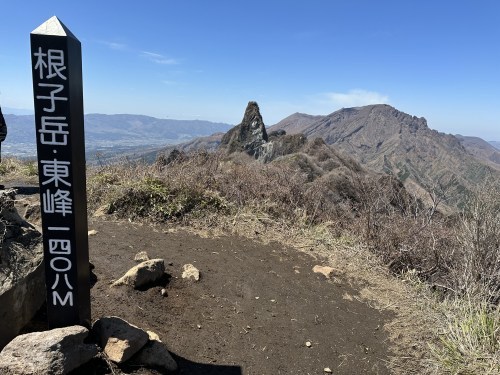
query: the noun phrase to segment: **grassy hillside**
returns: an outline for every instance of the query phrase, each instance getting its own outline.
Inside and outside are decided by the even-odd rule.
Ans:
[[[433,331],[432,345],[422,347],[422,352],[405,353],[413,360],[420,353],[422,362],[417,373],[462,374],[497,374],[500,363],[500,275],[500,184],[496,179],[480,186],[468,198],[461,213],[446,217],[438,213],[440,201],[435,197],[431,206],[407,191],[397,179],[367,171],[354,160],[317,140],[307,143],[302,152],[287,155],[267,164],[260,163],[245,154],[199,153],[186,155],[167,165],[160,163],[148,165],[131,162],[88,168],[88,202],[90,215],[105,215],[132,221],[179,224],[208,231],[230,231],[237,227],[240,234],[252,236],[265,233],[268,239],[308,248],[322,247],[325,255],[347,251],[358,265],[367,262],[367,250],[396,277],[404,280],[423,296],[418,303],[421,309],[440,316],[434,326],[412,332],[415,341],[423,340],[422,334]],[[7,158],[0,165],[0,178],[4,181],[31,178],[36,174],[33,165]],[[395,373],[412,373],[398,356],[402,370]]]

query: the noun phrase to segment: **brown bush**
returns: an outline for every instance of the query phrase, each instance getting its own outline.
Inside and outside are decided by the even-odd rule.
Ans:
[[[442,290],[461,293],[479,285],[487,289],[491,299],[498,301],[499,274],[500,270],[499,241],[500,236],[498,187],[486,187],[470,198],[470,202],[462,214],[451,219],[439,213],[439,205],[444,196],[444,190],[430,189],[427,193],[430,199],[409,194],[400,181],[393,177],[364,172],[357,164],[346,164],[336,155],[329,153],[340,164],[333,171],[326,171],[320,166],[327,162],[323,145],[318,141],[312,145],[312,155],[294,154],[268,164],[263,164],[244,154],[202,153],[189,154],[167,165],[146,165],[130,163],[90,169],[89,174],[89,197],[91,210],[106,205],[108,212],[125,217],[140,217],[152,220],[188,220],[190,216],[216,211],[227,214],[249,209],[296,227],[329,223],[328,227],[337,235],[347,232],[352,237],[364,242],[396,273],[412,270],[422,279]]]

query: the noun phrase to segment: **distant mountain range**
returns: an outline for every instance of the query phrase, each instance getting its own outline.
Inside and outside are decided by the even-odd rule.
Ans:
[[[466,149],[468,151],[475,156],[485,161],[500,165],[500,142],[487,142],[480,138],[468,136],[454,135],[459,139],[461,143]]]
[[[295,113],[269,128],[268,133],[282,129],[288,134],[303,134],[310,139],[321,137],[328,144],[350,156],[364,166],[374,171],[390,173],[397,176],[409,187],[420,189],[440,182],[445,183],[452,181],[455,189],[467,190],[490,173],[500,177],[500,159],[499,142],[488,143],[480,138],[443,134],[429,128],[425,119],[406,114],[388,105],[373,105],[353,108],[345,108],[325,116],[317,116]],[[167,152],[174,147],[184,150],[199,149],[216,149],[223,135],[233,126],[228,124],[199,121],[159,119],[140,115],[115,115],[89,114],[85,116],[87,162],[110,161],[125,156],[136,159],[154,160],[158,152]],[[2,145],[2,153],[28,157],[36,156],[34,116],[30,115],[5,115],[9,130],[7,139]]]
[[[295,113],[269,128],[269,131],[284,130],[289,134],[302,133],[310,138],[317,137],[323,138],[327,144],[333,144],[342,145],[347,151],[360,154],[365,163],[370,154],[386,153],[393,146],[407,143],[408,149],[412,148],[411,140],[420,137],[426,137],[434,140],[438,143],[442,142],[448,143],[451,148],[456,140],[470,153],[476,157],[496,167],[500,164],[500,150],[494,146],[500,147],[500,142],[487,142],[477,137],[444,134],[428,128],[426,120],[406,114],[388,105],[373,105],[355,108],[345,108],[326,116],[313,116],[299,113]]]
[[[500,179],[500,150],[494,147],[498,142],[489,143],[479,138],[445,134],[429,128],[425,118],[413,116],[400,111],[390,105],[371,105],[357,108],[344,108],[325,116],[314,116],[306,114],[296,113],[266,129],[271,140],[273,134],[285,134],[289,136],[302,134],[311,140],[320,138],[331,147],[333,152],[348,156],[367,170],[380,173],[387,173],[397,177],[405,186],[409,192],[415,192],[421,197],[430,197],[428,192],[447,200],[445,206],[452,210],[462,205],[467,192],[488,178]],[[175,148],[182,151],[197,149],[206,149],[213,150],[218,147],[224,134],[220,133],[207,137],[201,137],[184,143],[147,153],[142,156],[144,160],[153,161],[159,152],[167,154]],[[296,153],[301,154],[308,151],[297,149]]]
[[[270,128],[269,131],[285,130],[287,134],[303,133],[309,138],[323,138],[326,143],[346,153],[366,167],[379,172],[385,172],[395,175],[409,187],[414,189],[429,188],[440,184],[443,189],[449,184],[456,193],[469,189],[489,175],[500,177],[500,151],[479,138],[471,137],[455,136],[438,132],[429,128],[426,120],[402,112],[388,105],[371,105],[357,108],[345,108],[326,116],[313,116],[297,113],[286,118]]]
[[[146,116],[121,114],[116,115],[88,114],[85,117],[85,131],[87,155],[88,157],[97,152],[103,152],[111,154],[136,151],[162,147],[168,144],[175,144],[219,132],[224,132],[231,128],[231,124],[208,122],[210,121],[161,119]],[[5,119],[8,126],[8,137],[2,145],[2,153],[27,157],[36,156],[36,140],[34,120],[34,115],[18,115],[4,114]]]

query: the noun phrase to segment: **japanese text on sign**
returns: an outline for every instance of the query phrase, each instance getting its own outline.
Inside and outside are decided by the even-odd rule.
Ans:
[[[42,214],[65,219],[73,214],[73,201],[70,178],[71,161],[60,155],[70,155],[62,150],[69,147],[68,138],[69,133],[66,109],[62,104],[68,102],[67,91],[67,69],[64,50],[50,49],[45,50],[40,46],[34,49],[34,71],[39,80],[36,89],[35,100],[41,104],[42,114],[37,135],[39,143],[52,152],[53,158],[39,160],[42,166],[41,175]],[[47,301],[55,306],[73,306],[74,302],[73,290],[75,282],[72,278],[72,249],[71,242],[67,237],[70,228],[59,226],[48,227],[49,247],[50,260],[46,260],[54,274],[54,280],[50,281],[51,298]]]

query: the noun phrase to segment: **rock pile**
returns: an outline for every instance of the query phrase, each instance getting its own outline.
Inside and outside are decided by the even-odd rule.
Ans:
[[[88,343],[89,339],[89,332],[85,327],[79,326],[64,327],[42,332],[35,332],[18,336],[7,345],[0,353],[0,374],[5,375],[31,375],[35,374],[54,375],[64,375],[88,362],[102,352],[113,363],[120,364],[128,361],[139,366],[148,366],[162,369],[167,372],[173,372],[177,370],[177,365],[165,346],[154,332],[146,332],[118,317],[102,317],[94,323],[90,333],[90,337],[95,343]]]

